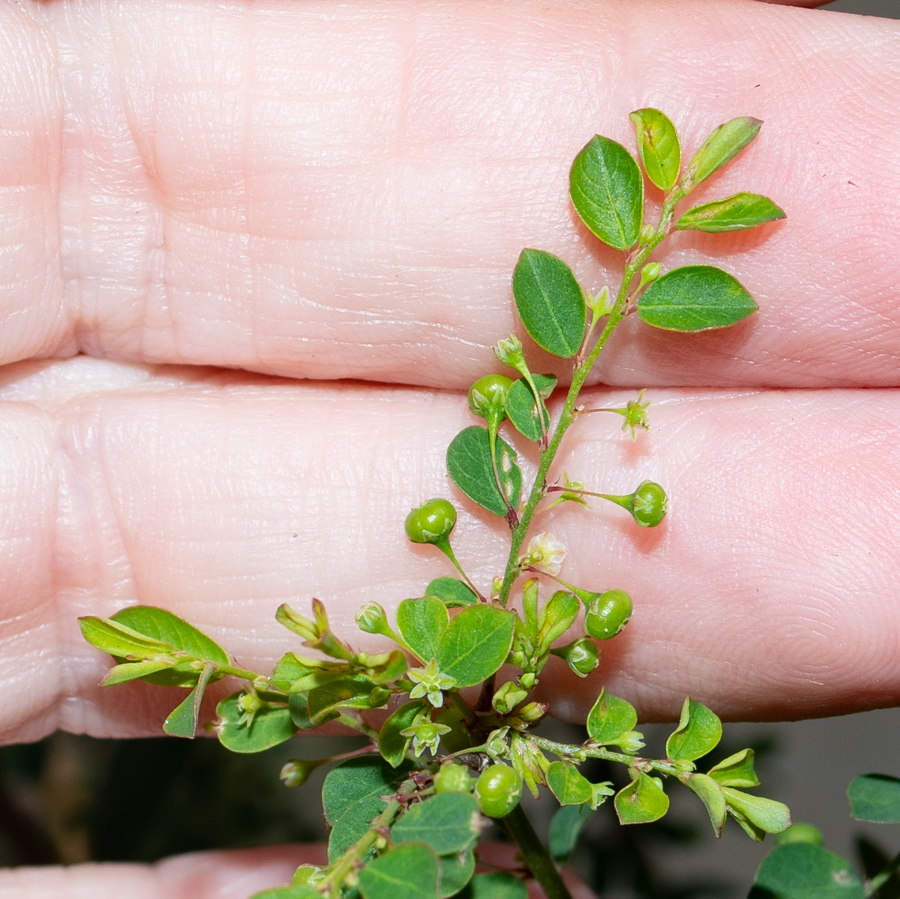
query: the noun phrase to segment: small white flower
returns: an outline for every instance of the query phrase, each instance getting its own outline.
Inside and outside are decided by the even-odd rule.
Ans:
[[[552,533],[544,532],[536,535],[530,540],[524,560],[524,565],[556,577],[559,573],[563,562],[566,556],[566,548]]]

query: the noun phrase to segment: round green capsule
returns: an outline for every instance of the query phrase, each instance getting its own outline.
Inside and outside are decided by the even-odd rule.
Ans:
[[[631,512],[635,521],[642,527],[653,527],[659,525],[666,516],[668,501],[665,491],[659,484],[649,481],[643,481],[631,497]]]
[[[473,785],[468,767],[458,764],[450,763],[442,766],[436,774],[434,780],[435,791],[439,793],[448,792],[469,792]]]
[[[510,378],[499,374],[491,374],[482,377],[472,384],[468,392],[468,404],[472,414],[485,419],[490,419],[492,415],[497,415],[499,420],[503,419],[503,412],[508,394],[513,382]]]
[[[606,591],[589,602],[584,621],[585,632],[597,640],[607,640],[615,636],[623,630],[632,614],[633,604],[629,594],[622,590],[612,589]]]
[[[434,544],[446,542],[457,520],[457,514],[453,505],[445,499],[439,498],[433,498],[410,511],[405,520],[405,530],[408,537],[411,542],[422,544]]]
[[[523,782],[521,776],[512,768],[503,764],[492,764],[481,773],[475,785],[475,794],[485,815],[492,818],[502,818],[509,814],[518,804],[521,798]]]

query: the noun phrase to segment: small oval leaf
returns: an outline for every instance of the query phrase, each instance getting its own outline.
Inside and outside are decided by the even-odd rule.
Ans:
[[[603,689],[589,713],[586,724],[589,736],[592,742],[601,745],[614,743],[625,733],[633,730],[637,722],[637,714],[633,706],[626,701],[608,693]]]
[[[647,324],[662,329],[684,332],[692,332],[727,327],[744,319],[758,308],[751,295],[733,276],[716,267],[704,265],[682,267],[671,271],[649,285],[640,298],[637,305],[638,316]]]
[[[755,885],[762,894],[780,899],[864,899],[866,894],[850,863],[821,847],[806,843],[789,843],[775,848],[763,861],[756,876]]]
[[[670,119],[657,109],[645,108],[631,112],[630,117],[635,127],[639,154],[647,176],[654,185],[664,191],[670,191],[676,183],[680,172],[681,160],[681,150],[676,130]]]
[[[763,121],[750,117],[740,117],[731,120],[714,129],[691,161],[684,180],[684,186],[690,191],[727,163],[751,142],[756,138]]]
[[[754,751],[750,749],[744,749],[721,761],[708,771],[709,776],[716,780],[722,786],[749,788],[759,786],[759,781],[755,773],[754,764]]]
[[[221,700],[217,707],[218,723],[216,733],[222,745],[233,752],[242,753],[253,753],[263,751],[291,739],[297,731],[287,707],[273,706],[265,707],[256,713],[248,723],[241,723],[245,715],[239,706],[240,692]]]
[[[448,608],[465,606],[478,602],[478,596],[467,584],[456,578],[446,576],[432,580],[425,589],[426,596],[438,597]]]
[[[553,858],[558,862],[566,862],[574,850],[581,833],[593,812],[587,805],[580,806],[564,806],[558,809],[551,820],[548,839],[548,847]]]
[[[879,823],[900,823],[900,779],[880,774],[869,774],[856,777],[850,784],[847,791],[851,807],[851,816],[857,820]]]
[[[413,737],[402,735],[401,731],[411,726],[415,717],[429,707],[427,700],[421,699],[407,702],[394,711],[383,724],[380,730],[378,740],[378,746],[381,756],[393,767],[397,767],[404,761]]]
[[[424,663],[437,657],[437,646],[439,638],[448,625],[450,619],[446,605],[438,598],[431,596],[415,599],[406,599],[399,604],[396,615],[396,622],[399,633]]]
[[[439,862],[434,852],[425,843],[405,843],[369,862],[359,871],[359,889],[364,899],[438,899]]]
[[[695,773],[690,775],[687,781],[688,786],[701,800],[706,808],[716,836],[721,836],[727,813],[727,804],[721,786],[712,778],[707,775]]]
[[[541,250],[525,249],[520,255],[512,277],[513,292],[518,313],[529,335],[544,350],[562,358],[570,358],[578,352],[583,341],[586,322],[586,307],[583,293],[572,271],[565,262],[552,254]]]
[[[439,669],[442,673],[453,677],[460,688],[479,684],[497,671],[504,664],[512,644],[516,617],[514,612],[489,605],[479,604],[466,607],[455,616],[440,638],[437,657]]]
[[[643,178],[636,162],[623,145],[598,135],[593,138],[577,156],[570,171],[570,194],[574,207],[585,224],[601,241],[617,249],[627,250],[638,241],[643,215]]]
[[[407,812],[397,819],[391,830],[391,838],[396,844],[408,841],[421,841],[427,843],[437,855],[447,855],[459,852],[467,848],[477,839],[480,829],[477,800],[471,794],[462,792],[444,792],[411,806]]]
[[[632,782],[616,794],[614,802],[618,818],[621,824],[649,823],[660,819],[667,813],[669,805],[669,799],[657,780],[641,771]]]
[[[552,762],[547,771],[547,784],[561,805],[580,805],[590,802],[593,792],[591,784],[578,770],[574,765],[560,761]]]
[[[767,197],[751,193],[739,193],[729,197],[694,207],[686,211],[677,221],[676,228],[680,230],[696,230],[714,233],[743,231],[771,221],[783,219],[787,216],[780,207]]]
[[[687,697],[684,702],[678,727],[669,737],[666,744],[666,752],[668,757],[674,760],[686,760],[693,761],[707,754],[718,745],[722,735],[722,727],[720,719],[708,708]]]
[[[535,442],[539,441],[542,435],[541,420],[543,419],[545,432],[549,427],[549,413],[543,400],[552,393],[558,380],[553,376],[538,374],[531,376],[540,396],[537,402],[530,386],[525,379],[518,379],[511,385],[506,402],[506,412],[514,427],[526,438]]]
[[[487,429],[479,426],[471,426],[458,434],[448,447],[446,461],[449,475],[459,489],[474,502],[498,516],[505,517],[509,511],[503,495],[512,507],[516,508],[521,498],[522,475],[517,463],[516,453],[503,439],[498,437],[496,447],[498,474],[503,490],[501,495],[495,479],[490,450],[490,437]]]

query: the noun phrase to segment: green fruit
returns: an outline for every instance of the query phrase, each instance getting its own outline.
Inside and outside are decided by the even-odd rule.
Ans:
[[[513,383],[510,378],[497,374],[485,375],[473,383],[468,392],[468,402],[470,410],[476,416],[487,419],[494,415],[499,416],[498,421],[505,417],[501,414],[505,406],[506,398]]]
[[[521,798],[523,782],[521,776],[512,768],[503,764],[493,764],[482,772],[475,785],[475,794],[479,801],[483,814],[492,818],[502,818],[509,814],[518,804]]]
[[[571,670],[580,677],[585,677],[593,671],[599,664],[600,651],[594,642],[586,638],[580,638],[572,643],[567,649],[565,660]]]
[[[585,616],[584,625],[586,633],[598,640],[606,640],[615,636],[623,630],[632,614],[633,604],[629,595],[624,590],[612,589],[604,592],[590,602]]]
[[[472,779],[466,766],[451,763],[443,765],[434,777],[434,786],[437,793],[450,792],[469,792],[472,788]]]
[[[668,501],[664,490],[660,485],[650,481],[643,481],[631,497],[631,512],[634,519],[641,527],[654,527],[661,523],[666,514]]]
[[[421,544],[434,544],[446,542],[457,520],[457,514],[453,505],[447,500],[440,498],[433,498],[410,511],[405,520],[405,531],[410,541]]]

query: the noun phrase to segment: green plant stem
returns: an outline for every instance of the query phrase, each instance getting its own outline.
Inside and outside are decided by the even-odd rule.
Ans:
[[[594,747],[587,745],[563,744],[534,735],[529,735],[528,739],[539,748],[553,753],[561,758],[573,759],[579,762],[583,761],[587,758],[593,758],[620,763],[628,767],[638,768],[642,770],[653,770],[665,775],[678,776],[685,773],[681,768],[669,761],[643,758],[625,753],[615,752],[599,746]]]
[[[572,899],[571,895],[547,850],[536,833],[527,815],[519,803],[513,811],[498,822],[518,846],[522,860],[543,889],[548,899]]]

